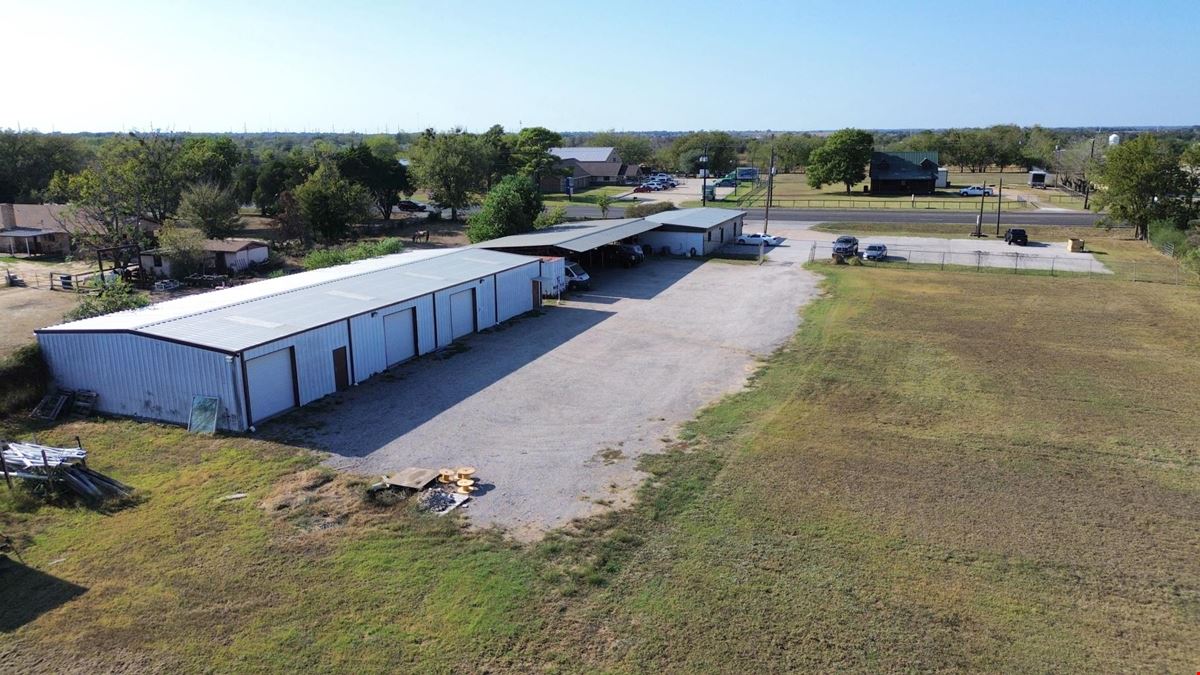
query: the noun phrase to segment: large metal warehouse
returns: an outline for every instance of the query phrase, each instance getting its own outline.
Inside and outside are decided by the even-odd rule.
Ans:
[[[736,239],[743,232],[743,222],[746,212],[710,207],[700,207],[667,211],[647,216],[645,220],[657,225],[641,235],[639,241],[652,246],[655,252],[664,252],[673,255],[707,256]]]
[[[471,248],[404,253],[268,280],[37,330],[38,341],[57,386],[98,392],[97,409],[107,413],[187,424],[195,395],[219,399],[217,428],[242,432],[274,416],[360,382],[396,364],[443,347],[465,335],[530,311],[540,302],[540,259],[483,249]]]

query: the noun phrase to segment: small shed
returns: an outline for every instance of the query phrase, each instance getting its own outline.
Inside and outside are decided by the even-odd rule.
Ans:
[[[641,235],[640,241],[651,246],[657,252],[664,252],[671,255],[698,256],[707,256],[731,242],[743,233],[743,223],[746,212],[720,208],[701,207],[666,211],[647,216],[645,220],[659,225]]]
[[[1046,186],[1047,172],[1042,169],[1032,169],[1028,175],[1029,177],[1028,182],[1029,186],[1036,188],[1045,188]]]
[[[204,242],[205,258],[205,269],[220,273],[229,272],[240,272],[254,265],[265,263],[269,255],[269,246],[262,241],[237,239],[209,239]],[[170,255],[159,248],[141,252],[139,263],[143,271],[148,275],[158,278],[171,278],[175,276]]]

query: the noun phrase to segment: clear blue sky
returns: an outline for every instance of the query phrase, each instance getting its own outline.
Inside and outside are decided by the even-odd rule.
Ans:
[[[66,131],[158,128],[193,131],[338,129],[368,132],[463,126],[477,131],[498,122],[511,129],[539,124],[558,130],[822,129],[975,126],[1006,122],[1055,126],[1116,125],[1176,125],[1200,123],[1200,0],[1158,0],[1142,3],[1115,0],[963,3],[847,1],[837,2],[563,1],[237,2],[75,2],[0,0],[7,79],[0,95],[0,126]]]

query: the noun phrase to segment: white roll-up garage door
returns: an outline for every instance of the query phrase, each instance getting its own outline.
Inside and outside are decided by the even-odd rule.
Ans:
[[[475,289],[467,289],[450,295],[451,331],[452,339],[456,339],[475,331]]]
[[[257,423],[296,406],[294,393],[292,360],[290,349],[284,349],[246,361],[246,369],[252,420]]]
[[[417,352],[414,325],[414,310],[410,308],[384,316],[385,353],[388,367],[392,366],[415,356]]]

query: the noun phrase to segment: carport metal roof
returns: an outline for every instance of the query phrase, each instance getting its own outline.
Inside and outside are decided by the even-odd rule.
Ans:
[[[630,237],[635,236],[659,227],[660,223],[642,219],[605,220],[586,221],[556,226],[535,232],[504,237],[479,243],[475,247],[491,249],[523,249],[552,247],[574,252],[581,253]]]
[[[142,308],[91,318],[42,329],[37,333],[82,332],[127,332],[233,353],[493,274],[536,262],[536,258],[488,250],[466,248],[402,253],[306,272],[158,303]]]
[[[741,211],[711,207],[698,207],[685,209],[665,211],[647,216],[646,220],[653,222],[655,226],[663,225],[706,230],[738,217],[746,215],[746,211]]]

